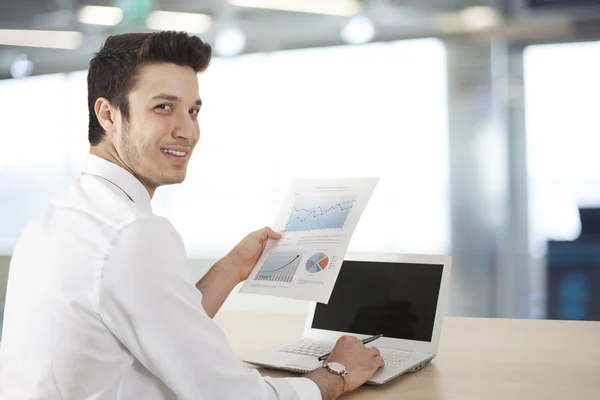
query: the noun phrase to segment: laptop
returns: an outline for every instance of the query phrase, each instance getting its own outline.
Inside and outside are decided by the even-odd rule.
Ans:
[[[307,373],[320,367],[324,363],[317,358],[331,351],[338,338],[344,335],[352,335],[362,339],[379,334],[384,336],[366,345],[379,348],[386,365],[377,371],[367,384],[383,384],[407,372],[415,372],[429,364],[437,354],[448,289],[451,264],[451,257],[442,255],[421,255],[366,253],[349,253],[344,261],[328,304],[311,303],[305,326],[303,338],[247,357],[244,361],[254,365],[300,373]]]

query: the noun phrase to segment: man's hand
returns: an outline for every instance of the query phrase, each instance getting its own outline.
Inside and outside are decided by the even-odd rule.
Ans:
[[[234,268],[234,273],[239,282],[246,280],[248,276],[258,261],[264,250],[267,243],[268,239],[272,239],[277,240],[281,238],[281,234],[274,232],[270,227],[265,227],[246,236],[239,244],[235,246],[227,256],[229,262]]]
[[[201,291],[203,297],[202,304],[208,316],[213,317],[218,311],[235,286],[242,281],[246,279],[256,264],[262,254],[267,243],[268,239],[280,239],[281,235],[267,227],[249,234],[224,257],[215,264],[203,277],[195,286]]]
[[[374,347],[366,347],[358,338],[351,336],[343,336],[337,342],[331,354],[324,362],[337,362],[343,365],[349,374],[350,383],[348,388],[348,392],[352,391],[361,386],[373,376],[377,369],[384,366],[384,362],[378,349]],[[342,393],[343,381],[341,377],[338,379],[332,378],[333,374],[322,368],[307,375],[307,377],[315,382],[321,391],[322,398],[330,400],[336,398]]]
[[[384,366],[384,362],[378,349],[374,347],[367,347],[357,338],[353,336],[342,336],[337,342],[331,354],[324,362],[337,362],[345,366],[350,375],[350,383],[348,391],[352,391],[360,386],[370,379],[378,369]]]

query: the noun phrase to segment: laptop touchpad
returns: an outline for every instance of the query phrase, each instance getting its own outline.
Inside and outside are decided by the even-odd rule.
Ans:
[[[318,361],[317,357],[312,357],[306,356],[308,357],[302,357],[293,361],[286,363],[287,366],[309,370],[313,370],[317,369],[322,366],[322,361]]]

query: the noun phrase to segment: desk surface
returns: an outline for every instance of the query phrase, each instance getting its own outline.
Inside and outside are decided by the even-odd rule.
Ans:
[[[418,372],[404,375],[382,386],[364,386],[352,393],[346,394],[342,399],[387,399],[428,400],[433,399],[456,400],[514,400],[518,399],[563,400],[600,400],[600,322],[463,318],[446,318],[443,325],[439,353],[430,365]],[[229,339],[234,351],[242,358],[252,353],[299,338],[302,334],[305,315],[299,314],[225,313],[218,314],[216,319]],[[265,369],[261,369],[261,374],[275,377],[298,376],[285,372]]]

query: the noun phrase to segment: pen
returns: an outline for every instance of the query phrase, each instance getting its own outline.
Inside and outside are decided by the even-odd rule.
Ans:
[[[362,340],[362,343],[365,344],[369,343],[383,336],[383,334],[377,334],[379,335],[375,335]],[[327,358],[331,353],[331,352],[328,353],[323,355],[319,357],[318,356],[318,361],[321,361]]]

